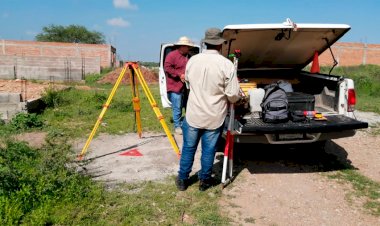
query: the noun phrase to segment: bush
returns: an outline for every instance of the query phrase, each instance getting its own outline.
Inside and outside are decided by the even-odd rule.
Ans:
[[[33,128],[39,128],[43,126],[43,123],[41,119],[37,114],[33,113],[29,114],[30,113],[19,113],[14,117],[12,118],[11,123],[11,127],[12,127],[17,130],[25,130]]]
[[[52,108],[57,107],[63,103],[64,101],[63,94],[62,96],[62,91],[55,90],[54,88],[49,88],[45,90],[45,92],[42,97],[43,102],[47,105],[45,106]]]
[[[91,200],[96,200],[102,197],[102,188],[97,185],[87,177],[79,174],[72,168],[67,166],[69,161],[66,153],[70,153],[70,147],[67,145],[57,145],[53,142],[50,142],[40,150],[30,148],[24,143],[7,141],[6,146],[0,149],[0,225],[14,225],[22,223],[29,225],[34,224],[43,225],[60,224],[60,214],[53,214],[57,211],[60,211],[67,215],[71,211],[65,212],[65,206],[70,205],[79,208],[87,208],[83,205],[91,204]],[[65,219],[66,223],[70,223],[70,219]]]

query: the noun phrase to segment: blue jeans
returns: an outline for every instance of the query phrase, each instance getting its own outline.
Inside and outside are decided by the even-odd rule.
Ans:
[[[168,97],[172,105],[172,114],[175,128],[180,128],[181,126],[182,109],[183,105],[183,93],[168,92]]]
[[[182,125],[183,137],[183,144],[178,175],[179,179],[183,180],[188,179],[193,165],[195,153],[199,142],[201,140],[202,153],[201,156],[201,169],[198,174],[198,178],[201,180],[206,180],[210,178],[212,173],[212,169],[214,161],[216,151],[216,147],[218,140],[221,135],[222,130],[223,126],[213,130],[201,129],[191,127],[187,122],[185,118]]]

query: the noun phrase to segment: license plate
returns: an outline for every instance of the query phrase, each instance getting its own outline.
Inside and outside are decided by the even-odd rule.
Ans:
[[[303,134],[299,134],[298,133],[294,134],[279,134],[279,137],[278,135],[279,140],[291,140],[302,139],[304,138]]]

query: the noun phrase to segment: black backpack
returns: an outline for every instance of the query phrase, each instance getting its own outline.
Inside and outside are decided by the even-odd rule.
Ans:
[[[262,110],[262,118],[264,122],[271,123],[276,123],[287,122],[288,120],[288,99],[285,91],[280,87],[279,83],[276,82],[271,84],[264,87],[265,91],[265,94],[263,100],[261,104]]]

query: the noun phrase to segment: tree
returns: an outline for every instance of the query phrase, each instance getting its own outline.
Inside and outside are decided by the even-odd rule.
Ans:
[[[36,41],[53,42],[81,43],[96,44],[101,44],[105,43],[104,36],[102,33],[95,31],[89,31],[86,27],[78,25],[60,26],[62,25],[50,25],[43,27],[42,32],[35,36]]]

